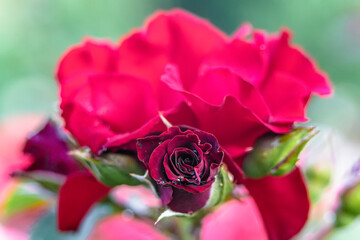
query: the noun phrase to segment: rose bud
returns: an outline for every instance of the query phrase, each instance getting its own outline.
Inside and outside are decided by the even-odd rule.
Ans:
[[[148,136],[137,140],[138,159],[144,163],[149,172],[150,177],[154,180],[163,205],[167,205],[173,211],[185,213],[191,213],[205,206],[210,196],[210,187],[214,181],[222,161],[224,154],[219,148],[218,142],[214,136],[200,130],[176,127],[172,127],[158,136]]]

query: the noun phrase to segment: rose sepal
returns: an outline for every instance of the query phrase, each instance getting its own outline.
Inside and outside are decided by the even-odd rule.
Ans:
[[[209,199],[207,203],[204,208],[210,208],[219,205],[225,201],[226,201],[227,196],[231,193],[233,189],[233,185],[231,180],[230,180],[228,172],[222,167],[221,167],[218,174],[217,175],[214,182],[211,187],[211,191]]]
[[[70,153],[73,156],[92,172],[95,177],[101,182],[106,185],[112,187],[124,184],[131,186],[141,185],[142,183],[138,178],[131,175],[131,171],[137,171],[132,167],[125,167],[121,164],[113,160],[112,161],[106,158],[92,156],[90,150],[86,148],[83,149],[75,150]],[[127,155],[116,154],[118,158],[125,157],[121,160],[127,161],[131,161]]]
[[[280,176],[287,174],[293,170],[299,158],[300,153],[308,142],[319,132],[312,127],[300,127],[292,129],[288,134],[275,134],[273,133],[267,134],[257,139],[252,150],[245,157],[242,167],[246,177],[253,178],[261,178],[267,175]]]

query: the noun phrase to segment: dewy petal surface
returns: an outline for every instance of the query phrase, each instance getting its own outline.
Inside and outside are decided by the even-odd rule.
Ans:
[[[300,171],[297,167],[290,173],[284,176],[279,177],[269,176],[259,179],[253,179],[247,178],[244,180],[244,184],[255,201],[262,216],[264,224],[267,230],[268,234],[270,240],[286,240],[291,238],[301,230],[305,223],[308,217],[310,205],[306,187]]]

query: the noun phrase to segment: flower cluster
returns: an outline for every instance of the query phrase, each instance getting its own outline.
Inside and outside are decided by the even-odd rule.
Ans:
[[[243,185],[250,197],[246,197],[242,203],[232,199],[203,219],[202,239],[210,239],[224,236],[228,239],[236,239],[240,234],[248,239],[288,239],[298,233],[304,225],[308,216],[309,204],[306,187],[299,169],[294,166],[289,173],[279,176],[268,175],[259,179],[244,175],[243,162],[256,141],[266,134],[288,134],[293,128],[295,123],[307,121],[305,108],[313,94],[324,96],[331,94],[330,82],[312,59],[300,48],[292,44],[290,31],[283,29],[279,34],[269,34],[260,30],[253,30],[249,24],[243,24],[235,34],[229,37],[206,21],[181,10],[158,11],[146,23],[144,28],[136,30],[125,36],[116,44],[109,41],[87,38],[80,44],[70,48],[60,59],[56,74],[60,91],[60,106],[65,128],[81,147],[89,148],[91,153],[85,156],[83,162],[88,162],[89,171],[74,163],[72,158],[62,154],[68,150],[63,143],[64,139],[49,125],[36,136],[30,139],[24,150],[34,156],[35,162],[28,170],[40,169],[53,171],[68,175],[60,190],[58,217],[60,230],[75,230],[92,205],[105,197],[111,189],[98,181],[109,178],[113,181],[121,169],[107,174],[109,169],[118,165],[105,156],[119,156],[125,152],[136,157],[137,165],[148,173],[148,178],[135,178],[151,185],[159,196],[163,205],[175,212],[189,214],[213,205],[216,192],[225,192],[216,188],[223,188],[229,173],[234,185]],[[210,217],[220,215],[219,211],[227,212],[227,217]],[[45,138],[61,140],[41,140]],[[49,152],[50,147],[56,153]]]

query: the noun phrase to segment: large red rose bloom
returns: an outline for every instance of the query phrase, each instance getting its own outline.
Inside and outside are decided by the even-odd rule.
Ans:
[[[289,131],[295,122],[306,121],[306,107],[312,94],[327,95],[331,94],[331,88],[326,76],[308,56],[304,51],[290,42],[290,34],[286,29],[277,35],[269,35],[260,31],[254,31],[247,25],[242,28],[232,37],[227,36],[205,21],[180,10],[174,10],[167,12],[160,11],[150,18],[143,29],[134,31],[116,44],[88,39],[81,44],[70,49],[61,59],[57,72],[57,76],[60,87],[62,116],[65,121],[65,126],[81,145],[90,147],[93,152],[97,153],[112,147],[119,147],[154,131],[166,131],[159,118],[159,111],[174,125],[187,125],[211,133],[216,137],[225,153],[224,161],[238,182],[242,182],[253,196],[262,216],[268,234],[271,239],[289,239],[301,229],[307,218],[309,203],[304,182],[298,169],[283,177],[269,177],[254,181],[242,179],[241,162],[244,155],[258,137],[268,132],[285,133]]]

